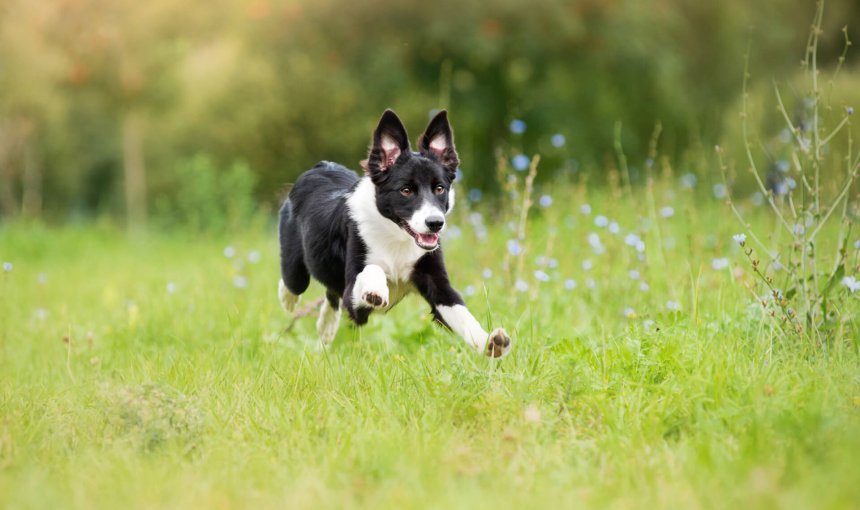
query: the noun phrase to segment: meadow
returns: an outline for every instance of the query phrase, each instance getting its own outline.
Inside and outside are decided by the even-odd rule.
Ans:
[[[845,284],[835,290],[845,301],[843,326],[816,340],[787,333],[758,301],[762,288],[733,235],[744,230],[731,213],[719,183],[667,172],[635,190],[620,185],[592,189],[574,179],[560,179],[537,190],[529,214],[462,190],[444,245],[452,280],[484,327],[504,326],[515,340],[512,354],[498,362],[474,354],[455,336],[431,323],[428,307],[415,295],[359,330],[344,322],[331,350],[318,350],[313,315],[290,321],[276,300],[277,246],[272,213],[230,235],[198,235],[179,231],[128,235],[109,221],[59,227],[23,222],[0,224],[0,259],[8,263],[0,277],[0,508],[571,508],[858,508],[860,501],[860,356],[856,323],[857,298]],[[735,201],[756,229],[774,232],[774,215],[754,197]],[[301,303],[312,304],[322,291],[315,283]],[[522,188],[511,189],[509,204],[524,199]],[[857,249],[852,247],[849,268],[857,266]]]

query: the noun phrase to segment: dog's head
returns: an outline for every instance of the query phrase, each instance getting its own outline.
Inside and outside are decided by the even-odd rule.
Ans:
[[[381,215],[393,222],[421,248],[430,251],[438,248],[440,232],[445,228],[445,215],[453,208],[454,194],[452,187],[459,161],[453,142],[453,133],[447,118],[447,112],[442,110],[432,119],[418,141],[418,152],[411,151],[406,130],[397,115],[392,110],[385,110],[374,132],[367,159],[363,164],[366,172],[375,186],[377,207]]]

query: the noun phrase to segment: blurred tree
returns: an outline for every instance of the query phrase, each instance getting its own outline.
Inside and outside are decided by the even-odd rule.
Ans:
[[[41,214],[43,199],[43,165],[41,153],[46,148],[40,142],[49,126],[61,118],[64,105],[56,90],[62,71],[61,60],[43,37],[53,9],[53,5],[23,0],[10,0],[0,11],[0,105],[0,212],[9,216],[21,213],[30,217]]]
[[[814,7],[799,8],[793,0],[698,2],[694,0],[535,0],[528,5],[516,0],[490,0],[480,3],[438,0],[431,6],[412,1],[370,0],[359,3],[336,0],[153,0],[143,3],[126,0],[5,0],[0,6],[0,211],[37,211],[42,200],[55,212],[111,213],[124,205],[130,225],[144,223],[148,203],[188,188],[176,172],[191,155],[209,155],[216,176],[243,160],[255,175],[257,197],[274,203],[281,187],[320,159],[334,159],[357,168],[378,115],[386,107],[395,107],[416,137],[435,108],[449,107],[468,187],[494,188],[496,156],[542,152],[540,179],[572,169],[599,175],[614,162],[613,125],[623,122],[622,141],[633,171],[644,158],[656,122],[662,125],[660,151],[677,157],[693,146],[719,141],[725,113],[739,94],[744,53],[750,45],[754,77],[767,81],[794,73],[800,58]],[[841,26],[860,18],[860,4],[853,0],[828,0],[820,61],[834,63],[842,48]],[[851,52],[844,72],[852,73],[859,55]],[[856,27],[850,27],[851,38],[860,39]]]
[[[185,38],[195,36],[192,12],[188,11],[187,6],[170,0],[151,0],[143,3],[132,0],[113,0],[107,3],[96,0],[69,0],[58,2],[49,36],[67,60],[67,92],[72,101],[80,101],[89,107],[79,112],[82,122],[93,122],[86,116],[109,116],[118,126],[120,146],[111,148],[122,162],[123,183],[127,222],[132,229],[145,225],[147,214],[147,196],[145,144],[148,123],[154,116],[173,107],[177,100],[178,85],[175,72],[186,47]]]

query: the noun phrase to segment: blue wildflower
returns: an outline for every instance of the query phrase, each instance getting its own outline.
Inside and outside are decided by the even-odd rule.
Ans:
[[[514,156],[512,160],[512,164],[514,169],[518,171],[522,171],[526,170],[529,166],[530,160],[526,155],[522,154],[517,154],[519,155]]]

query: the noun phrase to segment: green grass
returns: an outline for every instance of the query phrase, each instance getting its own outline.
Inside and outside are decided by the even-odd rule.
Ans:
[[[723,204],[665,186],[630,197],[558,185],[552,207],[533,212],[520,277],[529,289],[515,291],[517,259],[507,255],[508,220],[482,212],[489,239],[480,241],[462,203],[455,218],[462,235],[445,240],[451,275],[458,289],[473,288],[466,302],[485,327],[505,326],[515,341],[513,353],[498,363],[473,354],[458,338],[430,324],[427,306],[414,296],[360,330],[344,323],[330,352],[315,350],[314,317],[301,318],[287,335],[283,331],[288,322],[276,299],[277,251],[273,228],[252,228],[240,235],[222,238],[157,234],[131,240],[111,226],[49,228],[28,223],[0,226],[0,260],[14,262],[13,271],[0,274],[0,508],[513,508],[598,507],[631,508],[860,508],[860,375],[856,324],[819,346],[784,336],[753,302],[753,279],[730,235],[739,230]],[[593,225],[600,213],[620,223],[618,235]],[[633,231],[646,243],[642,258],[623,238]],[[589,232],[599,233],[604,252],[599,254],[587,243]],[[750,214],[765,229],[771,221],[764,210]],[[728,257],[730,268],[713,270],[713,258]],[[536,264],[540,256],[557,259],[557,268]],[[540,284],[532,274],[543,269],[552,279]],[[667,204],[675,210],[670,218],[658,213]],[[594,211],[586,216],[578,208],[587,201]],[[321,295],[315,284],[303,302]],[[852,297],[847,311],[856,315],[857,299]],[[236,250],[233,259],[223,255],[228,244]],[[567,278],[577,281],[574,291],[564,288]],[[253,250],[261,255],[257,264],[247,260]]]

